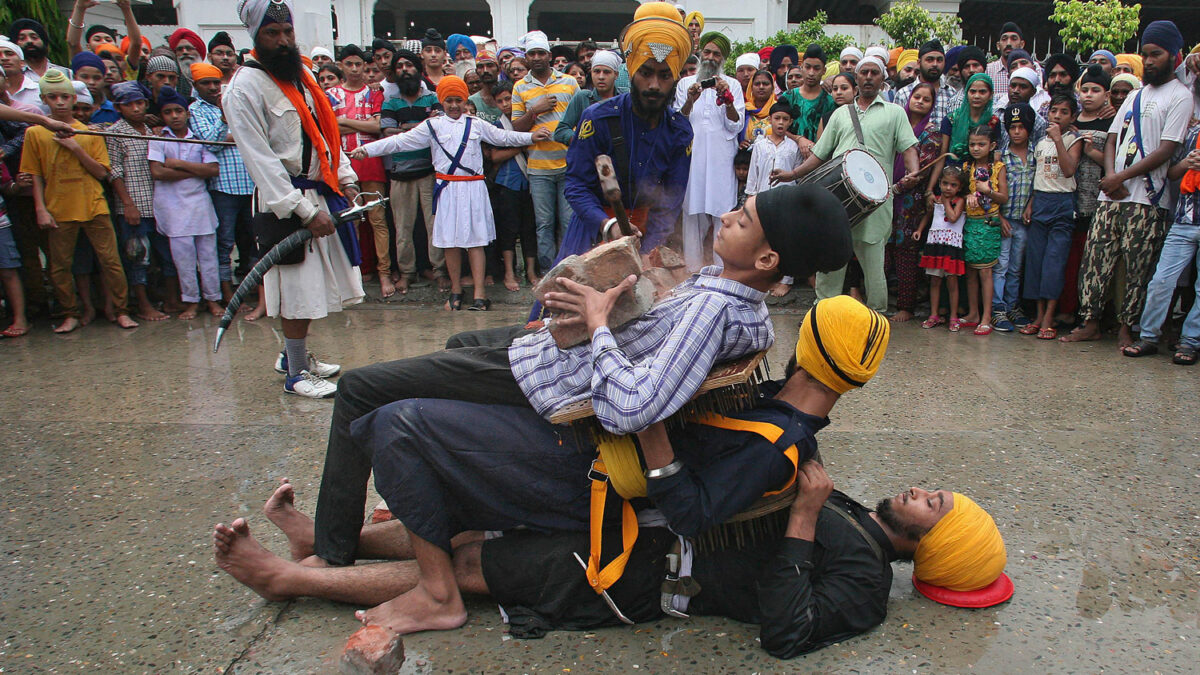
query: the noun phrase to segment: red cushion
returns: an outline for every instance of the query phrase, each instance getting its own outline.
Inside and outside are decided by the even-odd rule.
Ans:
[[[913,576],[912,581],[916,590],[926,597],[939,603],[951,606],[966,608],[985,608],[1000,604],[1010,599],[1015,591],[1013,581],[1003,572],[996,580],[987,586],[973,591],[956,591],[922,582]]]

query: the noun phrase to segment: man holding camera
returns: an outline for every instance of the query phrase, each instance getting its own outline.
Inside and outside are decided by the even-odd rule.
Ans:
[[[675,106],[690,122],[695,133],[692,148],[690,176],[685,196],[683,212],[683,252],[689,271],[696,272],[703,266],[711,245],[705,246],[705,238],[710,231],[717,232],[720,216],[736,207],[737,183],[733,168],[733,159],[738,149],[738,141],[745,115],[744,93],[736,78],[723,75],[723,64],[730,52],[730,42],[726,36],[717,32],[708,32],[700,37],[700,66],[696,75],[682,78],[676,87]]]

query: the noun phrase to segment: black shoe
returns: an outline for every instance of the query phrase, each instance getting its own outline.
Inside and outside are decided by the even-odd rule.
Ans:
[[[470,311],[488,311],[490,308],[490,299],[475,298],[473,304],[467,309]]]

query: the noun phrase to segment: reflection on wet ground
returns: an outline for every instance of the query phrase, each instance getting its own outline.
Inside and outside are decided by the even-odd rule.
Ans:
[[[836,486],[867,504],[914,484],[949,488],[972,495],[992,512],[1006,539],[1016,596],[1002,607],[975,611],[939,607],[912,591],[909,566],[897,565],[887,622],[866,635],[784,664],[758,649],[756,627],[715,619],[675,620],[525,641],[507,639],[493,604],[471,600],[471,621],[461,631],[408,637],[406,672],[552,671],[707,672],[859,671],[872,672],[1194,671],[1200,652],[1197,543],[1200,538],[1199,373],[1159,359],[1120,358],[1112,341],[1070,347],[999,333],[986,338],[922,330],[914,323],[898,326],[881,374],[864,390],[845,397],[819,441]],[[44,332],[0,344],[9,379],[0,407],[7,441],[3,465],[0,596],[0,672],[303,672],[328,671],[356,623],[350,607],[317,601],[267,604],[216,570],[210,556],[211,524],[243,514],[271,549],[285,553],[284,541],[257,512],[278,477],[291,476],[303,511],[314,509],[331,403],[287,397],[271,365],[283,339],[274,324],[238,322],[216,356],[210,351],[216,324],[208,318],[144,326],[130,333],[99,325],[62,337]],[[349,367],[436,350],[452,332],[520,321],[521,308],[507,305],[487,314],[373,306],[316,323],[310,344],[320,357]],[[776,314],[778,340],[770,361],[778,375],[795,339],[796,313]]]

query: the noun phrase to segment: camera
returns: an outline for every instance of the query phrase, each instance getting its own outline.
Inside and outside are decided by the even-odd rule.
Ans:
[[[703,80],[702,79],[699,83],[702,89],[714,88],[716,83],[716,76]]]

